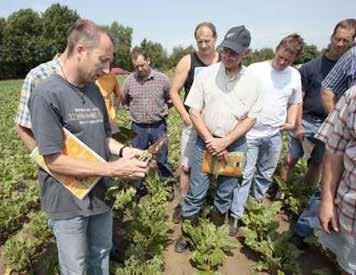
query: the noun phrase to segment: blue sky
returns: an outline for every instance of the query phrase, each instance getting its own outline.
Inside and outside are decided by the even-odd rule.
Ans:
[[[114,21],[133,28],[133,45],[139,44],[145,38],[160,43],[170,52],[173,47],[177,45],[187,46],[194,43],[193,31],[196,25],[203,21],[211,21],[217,26],[219,43],[224,34],[230,27],[243,24],[251,31],[252,39],[251,47],[255,49],[265,47],[274,47],[282,37],[293,32],[300,33],[308,44],[314,44],[321,48],[327,45],[334,26],[338,21],[345,18],[356,17],[356,0],[350,0],[283,0],[247,0],[243,1],[237,0],[186,0],[166,1],[162,0],[138,1],[127,0],[123,1],[105,0],[76,0],[68,1],[62,0],[58,1],[46,0],[0,0],[0,17],[7,17],[13,12],[21,8],[31,8],[36,11],[43,11],[54,3],[59,3],[77,11],[80,16],[90,19],[101,25],[109,24]]]

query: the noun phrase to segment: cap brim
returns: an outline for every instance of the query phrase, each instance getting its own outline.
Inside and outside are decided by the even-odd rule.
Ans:
[[[224,41],[220,44],[218,48],[221,48],[219,49],[226,47],[224,48],[228,48],[234,51],[234,52],[239,54],[243,52],[247,49],[248,49],[248,47],[244,47],[239,45],[235,45],[237,44],[231,41],[226,41],[226,40]]]

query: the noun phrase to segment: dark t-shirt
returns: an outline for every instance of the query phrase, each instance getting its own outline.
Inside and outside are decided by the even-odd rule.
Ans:
[[[302,85],[302,89],[305,94],[303,101],[303,117],[313,117],[319,119],[325,119],[328,115],[325,111],[322,105],[320,94],[321,88],[321,83],[328,73],[333,68],[337,61],[331,60],[324,56],[312,60],[304,64],[299,70],[301,75]]]
[[[206,64],[201,61],[197,53],[195,52],[190,54],[191,60],[190,65],[190,69],[189,69],[187,78],[184,84],[184,88],[185,92],[184,97],[184,101],[185,101],[193,84],[194,80],[195,77],[202,71],[204,67],[207,67],[211,65],[207,64]],[[189,107],[185,105],[185,107],[187,110],[188,112],[189,108]],[[219,62],[220,60],[220,56],[219,54],[218,61]]]
[[[64,127],[68,130],[103,158],[108,160],[109,154],[106,144],[106,138],[111,136],[111,131],[110,124],[105,103],[97,86],[92,84],[79,88],[71,84],[57,74],[53,74],[36,88],[31,96],[29,105],[31,116],[32,127],[39,150],[41,155],[47,155],[61,152],[64,144],[62,127]],[[101,179],[84,200],[80,200],[75,197],[60,183],[42,169],[39,169],[39,179],[41,186],[41,203],[42,209],[46,211],[50,219],[66,219],[78,216],[89,216],[103,213],[109,210],[109,208],[104,201],[107,178]]]
[[[184,84],[185,94],[184,100],[185,100],[190,90],[194,80],[194,78],[196,74],[196,68],[204,67],[208,66],[208,65],[202,62],[198,56],[196,52],[190,54],[191,59],[190,66],[190,67],[187,78]]]

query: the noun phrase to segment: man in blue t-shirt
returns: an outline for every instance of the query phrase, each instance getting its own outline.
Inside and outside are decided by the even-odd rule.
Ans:
[[[325,54],[321,57],[312,60],[303,65],[299,70],[301,75],[303,96],[303,104],[301,104],[295,132],[289,134],[288,154],[283,163],[281,174],[281,178],[286,182],[291,170],[295,165],[300,157],[304,155],[310,155],[308,162],[308,170],[305,176],[305,182],[312,185],[316,185],[320,176],[321,164],[324,152],[324,144],[313,137],[329,113],[323,107],[320,95],[321,83],[344,53],[352,46],[355,36],[355,19],[347,19],[339,22],[335,27],[330,40],[330,44]]]

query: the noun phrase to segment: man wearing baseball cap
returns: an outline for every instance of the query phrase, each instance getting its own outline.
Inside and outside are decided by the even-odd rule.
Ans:
[[[205,69],[195,80],[185,103],[188,107],[191,120],[198,134],[197,140],[193,150],[190,183],[190,189],[182,205],[182,217],[186,220],[191,220],[196,225],[199,212],[206,196],[213,175],[202,172],[202,163],[205,149],[220,160],[229,152],[239,151],[245,154],[246,148],[245,134],[254,124],[260,108],[257,102],[259,95],[253,84],[245,80],[245,67],[241,65],[242,58],[248,54],[251,39],[250,32],[243,26],[230,28],[220,46],[221,54],[221,62],[212,65]],[[226,214],[230,207],[233,189],[238,185],[238,177],[217,176],[217,189],[211,219],[215,225],[219,226],[224,223]],[[176,243],[175,250],[181,254],[187,247],[187,241],[183,234]]]

